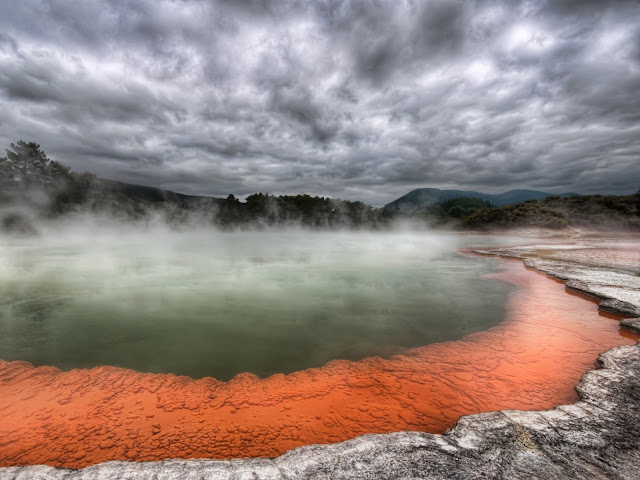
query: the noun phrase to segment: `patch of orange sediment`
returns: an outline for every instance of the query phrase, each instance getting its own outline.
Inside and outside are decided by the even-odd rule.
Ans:
[[[51,367],[34,367],[25,362],[0,362],[0,465],[46,464],[76,468],[112,459],[153,460],[168,458],[275,456],[299,445],[342,441],[365,433],[410,430],[441,432],[454,425],[460,415],[507,408],[542,409],[577,400],[574,388],[585,371],[593,368],[598,354],[616,345],[635,343],[638,337],[620,330],[617,321],[599,315],[595,303],[565,293],[565,286],[527,269],[519,262],[503,261],[502,271],[492,277],[518,285],[509,300],[506,321],[495,328],[455,341],[417,348],[390,359],[370,358],[357,362],[333,361],[321,368],[305,370],[289,375],[276,375],[263,380],[245,373],[226,383],[207,378],[199,380],[163,374],[146,374],[119,368],[103,367],[63,372]]]

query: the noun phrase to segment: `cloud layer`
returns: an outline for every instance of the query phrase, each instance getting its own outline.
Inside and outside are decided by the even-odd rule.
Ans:
[[[195,194],[243,196],[258,191],[274,193],[306,193],[360,200],[379,206],[419,186],[454,187],[496,192],[513,188],[626,194],[640,188],[640,6],[637,2],[533,1],[371,1],[165,0],[84,2],[67,0],[0,0],[0,147],[20,139],[39,142],[50,157],[83,171],[90,171],[104,177]]]

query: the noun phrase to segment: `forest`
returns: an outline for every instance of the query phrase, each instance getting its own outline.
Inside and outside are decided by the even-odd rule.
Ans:
[[[361,202],[300,194],[276,196],[261,192],[247,196],[244,203],[231,194],[224,198],[186,195],[157,188],[130,184],[97,178],[94,174],[74,171],[60,162],[50,159],[36,142],[19,141],[11,144],[4,157],[0,157],[0,231],[26,234],[35,233],[37,221],[44,219],[51,220],[79,213],[89,213],[120,221],[142,223],[161,221],[174,228],[198,225],[211,225],[224,230],[299,227],[311,229],[358,229],[379,230],[392,228],[400,222],[410,222],[414,225],[461,230],[499,230],[523,227],[535,227],[556,229],[570,227],[640,231],[640,190],[633,195],[583,195],[568,197],[551,196],[544,199],[496,207],[487,201],[476,198],[460,197],[433,203],[409,213],[397,208],[376,208]]]

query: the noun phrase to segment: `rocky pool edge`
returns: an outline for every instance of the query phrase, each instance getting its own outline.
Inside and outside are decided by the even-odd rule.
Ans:
[[[600,355],[596,364],[601,368],[585,373],[576,389],[580,398],[579,402],[543,411],[527,411],[507,410],[462,416],[453,428],[443,434],[412,432],[366,435],[336,444],[299,447],[273,459],[199,460],[167,460],[159,462],[138,462],[110,461],[76,470],[57,468],[44,465],[0,468],[0,480],[53,479],[67,480],[138,479],[293,479],[316,478],[321,479],[444,478],[537,478],[546,479],[569,478],[607,478],[636,479],[640,468],[640,342],[632,346],[616,347]],[[497,250],[475,250],[480,254],[520,258],[530,267],[566,282],[569,288],[601,299],[600,308],[627,316],[640,316],[640,305],[615,292],[605,295],[597,288],[604,269],[565,262],[523,257],[518,251],[506,249]],[[640,318],[628,318],[621,321],[623,327],[640,332]],[[616,280],[621,293],[629,285],[611,269],[612,275],[606,281]],[[596,280],[589,283],[589,269]]]

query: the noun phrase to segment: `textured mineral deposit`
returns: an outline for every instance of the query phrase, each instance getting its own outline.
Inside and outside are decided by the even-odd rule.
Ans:
[[[637,335],[619,328],[617,319],[599,315],[597,304],[567,293],[564,285],[525,268],[520,261],[503,261],[502,271],[493,277],[515,284],[504,322],[495,328],[468,336],[462,340],[425,346],[388,359],[368,358],[358,362],[334,360],[323,367],[262,379],[243,373],[229,382],[139,372],[109,367],[64,372],[51,367],[35,367],[23,362],[0,362],[0,466],[39,464],[78,468],[110,460],[162,460],[168,458],[205,458],[274,457],[301,445],[338,442],[369,433],[383,433],[407,430],[440,433],[453,426],[461,415],[506,409],[540,410],[578,400],[574,387],[584,372],[592,368],[599,353],[616,345],[636,343]]]

